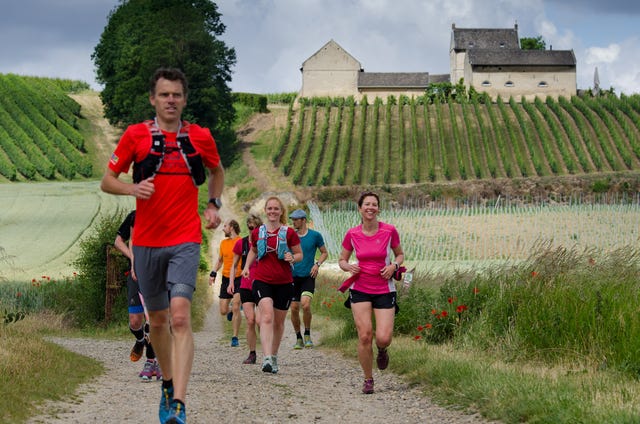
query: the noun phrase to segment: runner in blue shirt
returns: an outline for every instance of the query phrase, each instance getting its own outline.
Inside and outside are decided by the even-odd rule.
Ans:
[[[310,330],[312,317],[311,304],[315,289],[315,281],[319,268],[326,260],[328,256],[328,252],[325,246],[323,236],[317,231],[308,228],[307,221],[307,214],[301,209],[296,209],[289,216],[300,239],[303,253],[303,261],[294,264],[293,272],[294,284],[294,292],[291,305],[291,319],[296,335],[296,342],[293,349],[312,348],[313,344],[310,334]],[[301,332],[301,324],[299,311],[302,306],[304,328],[304,340]],[[320,250],[320,255],[316,261],[316,250]]]

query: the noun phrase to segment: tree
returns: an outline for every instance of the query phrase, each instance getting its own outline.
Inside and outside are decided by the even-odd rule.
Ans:
[[[124,126],[150,118],[153,112],[148,99],[149,93],[148,80],[158,67],[174,67],[184,70],[189,82],[188,104],[184,112],[184,118],[212,129],[224,162],[228,165],[236,158],[237,144],[232,126],[235,116],[230,89],[227,84],[231,81],[231,68],[236,62],[235,50],[217,38],[226,30],[216,4],[208,0],[123,0],[110,12],[108,22],[92,55],[96,68],[97,81],[104,85],[101,96],[105,109],[105,115],[112,124]]]
[[[536,37],[524,37],[520,39],[521,50],[546,50],[546,43],[540,35]]]

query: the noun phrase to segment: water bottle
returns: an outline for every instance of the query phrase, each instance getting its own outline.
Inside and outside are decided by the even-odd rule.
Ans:
[[[403,287],[406,291],[407,288],[408,290],[411,285],[413,277],[413,273],[415,269],[415,268],[412,269],[404,273],[403,286]]]

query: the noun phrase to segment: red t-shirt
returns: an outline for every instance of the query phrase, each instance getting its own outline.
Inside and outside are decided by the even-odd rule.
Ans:
[[[261,259],[257,259],[256,271],[251,276],[256,280],[271,284],[287,284],[293,282],[292,268],[289,262],[278,259],[276,250],[277,244],[277,236],[280,226],[274,232],[268,231],[267,243],[268,251]],[[289,249],[292,247],[300,244],[300,238],[293,228],[288,227],[286,238]],[[252,248],[257,251],[257,242],[259,235],[259,227],[253,230],[251,238],[252,242]]]
[[[136,226],[132,241],[134,245],[149,247],[166,247],[188,242],[201,243],[202,239],[200,218],[198,208],[198,189],[194,184],[176,142],[177,133],[163,132],[165,136],[165,153],[163,162],[154,180],[155,191],[151,198],[146,200],[136,199]],[[140,123],[128,127],[119,141],[108,165],[111,170],[117,173],[127,173],[132,163],[141,161],[149,154],[151,143],[151,134],[146,124]],[[202,158],[205,168],[214,168],[219,165],[220,159],[215,142],[209,130],[194,124],[189,124],[189,139]]]
[[[249,269],[249,278],[242,277],[240,287],[242,289],[247,289],[252,290],[252,285],[254,278],[255,268],[258,261],[253,261]],[[243,245],[243,239],[241,238],[234,244],[233,251],[234,255],[239,255],[237,256],[242,257]],[[242,263],[241,259],[238,263],[238,267]],[[236,274],[236,278],[239,274]]]

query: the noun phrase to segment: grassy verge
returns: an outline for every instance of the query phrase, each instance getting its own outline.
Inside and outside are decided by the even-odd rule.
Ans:
[[[104,372],[104,368],[98,361],[76,354],[45,340],[47,335],[117,339],[131,338],[127,320],[115,321],[107,327],[95,327],[79,329],[70,326],[63,314],[41,313],[28,313],[25,318],[16,322],[4,324],[0,322],[0,386],[8,388],[0,398],[0,422],[22,423],[37,412],[37,407],[45,402],[73,398],[79,385]],[[192,309],[192,323],[195,332],[202,329],[207,310],[213,300],[213,296],[207,280],[203,275],[198,281]],[[126,309],[126,303],[118,306]]]
[[[0,422],[23,423],[34,411],[36,406],[47,400],[59,400],[70,397],[81,383],[104,372],[102,365],[92,359],[73,353],[43,339],[43,334],[64,333],[63,319],[58,315],[33,314],[18,322],[0,326],[0,337],[2,344],[0,351],[0,384],[6,389],[0,399]]]
[[[589,252],[582,253],[563,251],[538,252],[527,264],[477,275],[423,275],[415,277],[412,289],[399,295],[400,312],[396,318],[394,340],[391,346],[391,370],[422,389],[425,394],[439,403],[453,408],[479,412],[486,418],[507,423],[640,423],[640,388],[635,328],[640,325],[636,301],[639,277],[637,252],[629,249],[602,257]],[[324,274],[317,281],[314,308],[316,315],[324,315],[325,319],[314,319],[323,334],[322,345],[352,357],[356,355],[356,333],[350,311],[341,304],[347,296],[335,290],[343,278]]]

